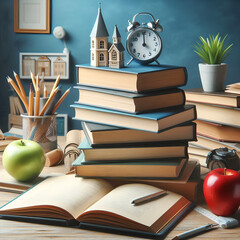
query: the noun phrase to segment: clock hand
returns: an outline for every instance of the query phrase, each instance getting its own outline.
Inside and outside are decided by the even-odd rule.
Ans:
[[[146,46],[145,37],[145,33],[144,32],[142,33],[143,37],[143,42],[142,46],[145,47]]]

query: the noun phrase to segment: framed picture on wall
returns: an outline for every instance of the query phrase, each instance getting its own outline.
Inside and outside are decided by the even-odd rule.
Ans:
[[[51,0],[14,0],[14,31],[17,33],[50,33],[50,6]]]

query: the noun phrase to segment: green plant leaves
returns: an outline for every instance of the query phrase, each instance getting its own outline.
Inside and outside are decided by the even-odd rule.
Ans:
[[[229,54],[231,52],[233,44],[231,44],[226,47],[223,46],[225,40],[227,36],[227,34],[221,41],[221,38],[218,33],[216,36],[210,35],[209,34],[209,38],[204,39],[201,35],[199,38],[201,42],[194,46],[194,52],[198,54],[203,62],[209,64],[219,64],[223,62]]]

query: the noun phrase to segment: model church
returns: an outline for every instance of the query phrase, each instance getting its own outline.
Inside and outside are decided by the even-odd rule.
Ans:
[[[116,25],[115,25],[112,37],[113,42],[112,44],[108,42],[108,39],[109,35],[101,12],[101,7],[99,4],[98,14],[94,26],[90,35],[90,50],[91,54],[90,58],[91,66],[108,66],[111,68],[119,68],[124,67],[124,50],[125,50],[121,42],[121,36]]]

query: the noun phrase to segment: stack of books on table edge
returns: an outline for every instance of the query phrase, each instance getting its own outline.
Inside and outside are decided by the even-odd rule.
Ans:
[[[205,92],[201,89],[191,89],[185,90],[186,98],[186,102],[189,104],[195,104],[197,112],[197,119],[195,122],[197,125],[197,142],[191,143],[189,145],[189,156],[194,159],[198,159],[202,166],[206,166],[206,158],[208,153],[212,150],[218,148],[226,147],[230,149],[235,149],[240,157],[240,125],[238,120],[240,116],[240,95],[234,93],[228,92]]]
[[[101,135],[112,131],[120,133],[120,139],[116,139],[111,147],[111,138],[117,134],[111,133],[107,143],[99,141],[92,137],[92,142],[88,140],[91,136],[84,140],[82,148],[83,152],[76,161],[83,159],[86,152],[92,154],[95,159],[87,161],[98,161],[98,164],[75,164],[76,169],[87,166],[96,168],[103,162],[111,162],[103,157],[108,148],[111,159],[121,157],[123,158],[115,160],[119,162],[137,163],[133,156],[130,162],[127,151],[138,153],[138,158],[142,157],[141,152],[146,155],[140,160],[145,162],[144,167],[151,166],[147,161],[156,162],[168,159],[170,163],[170,168],[177,159],[175,153],[181,159],[187,159],[179,161],[185,166],[180,169],[181,173],[172,178],[164,173],[165,178],[158,175],[156,179],[152,175],[153,168],[146,178],[142,175],[145,171],[141,171],[139,177],[131,179],[131,173],[127,178],[119,177],[107,181],[103,179],[109,175],[105,167],[101,170],[106,172],[105,177],[100,176],[101,179],[94,179],[80,178],[70,175],[48,178],[4,206],[0,212],[2,218],[26,221],[41,221],[45,223],[50,223],[53,217],[54,224],[64,224],[69,226],[73,223],[80,228],[86,228],[104,231],[104,230],[139,236],[164,238],[167,233],[195,206],[191,202],[197,199],[201,184],[199,180],[200,168],[196,161],[188,161],[186,150],[188,141],[196,138],[195,126],[192,122],[196,117],[195,107],[177,103],[175,107],[169,106],[151,113],[144,109],[144,113],[128,113],[95,106],[79,104],[76,108],[87,110],[77,116],[80,120],[84,120],[85,127],[89,129],[85,134],[92,132],[87,119],[81,119],[88,113],[92,121],[99,124],[107,124],[111,130],[102,131]],[[143,77],[141,90],[165,89],[167,84],[178,92],[175,87],[186,84],[186,68],[168,68],[164,67],[163,80],[157,78],[156,69],[151,79],[148,73]],[[137,198],[161,191],[166,188],[168,192],[164,196],[148,204],[136,207],[130,203]],[[107,112],[107,117],[101,120],[96,113]],[[156,149],[161,152],[159,158],[165,153],[163,159],[156,159]],[[109,83],[115,83],[115,77],[111,76]],[[47,194],[42,194],[47,188],[52,190]],[[60,207],[54,203],[62,199]],[[116,150],[119,154],[111,154],[112,149]],[[135,141],[138,137],[143,137],[142,141]],[[130,167],[125,167],[123,171],[128,172]],[[112,70],[114,73],[127,70]],[[125,83],[131,80],[124,76]],[[101,80],[98,72],[96,81]],[[85,177],[95,176],[93,172]],[[128,136],[130,130],[134,136]],[[174,76],[172,69],[177,69]],[[140,67],[149,70],[151,67]],[[149,155],[152,159],[144,159]],[[97,83],[94,87],[99,87],[99,83]],[[140,118],[146,120],[138,122]],[[14,211],[18,205],[18,212]],[[124,116],[131,117],[125,120]],[[120,145],[123,153],[119,151]],[[115,123],[120,118],[119,124]],[[93,155],[96,150],[98,155]],[[158,83],[164,84],[158,87]],[[114,162],[108,165],[114,166]],[[46,203],[42,208],[42,202]],[[111,117],[109,122],[105,121]],[[153,86],[149,86],[152,81]],[[134,86],[139,87],[139,83]],[[146,149],[149,153],[144,153]],[[125,91],[128,87],[121,90]],[[179,134],[183,135],[182,139]],[[171,150],[172,146],[175,150]]]
[[[186,84],[187,77],[185,67],[179,67],[139,66],[141,65],[120,69],[97,68],[86,65],[77,65],[78,75],[78,84],[75,88],[79,91],[79,101],[70,106],[75,109],[75,119],[81,120],[86,139],[79,146],[83,153],[77,158],[73,164],[78,176],[87,177],[95,177],[117,179],[157,179],[170,181],[174,179],[179,179],[188,165],[188,141],[192,141],[196,140],[196,133],[195,124],[191,122],[196,119],[195,107],[191,105],[185,105],[185,92],[177,87]]]

